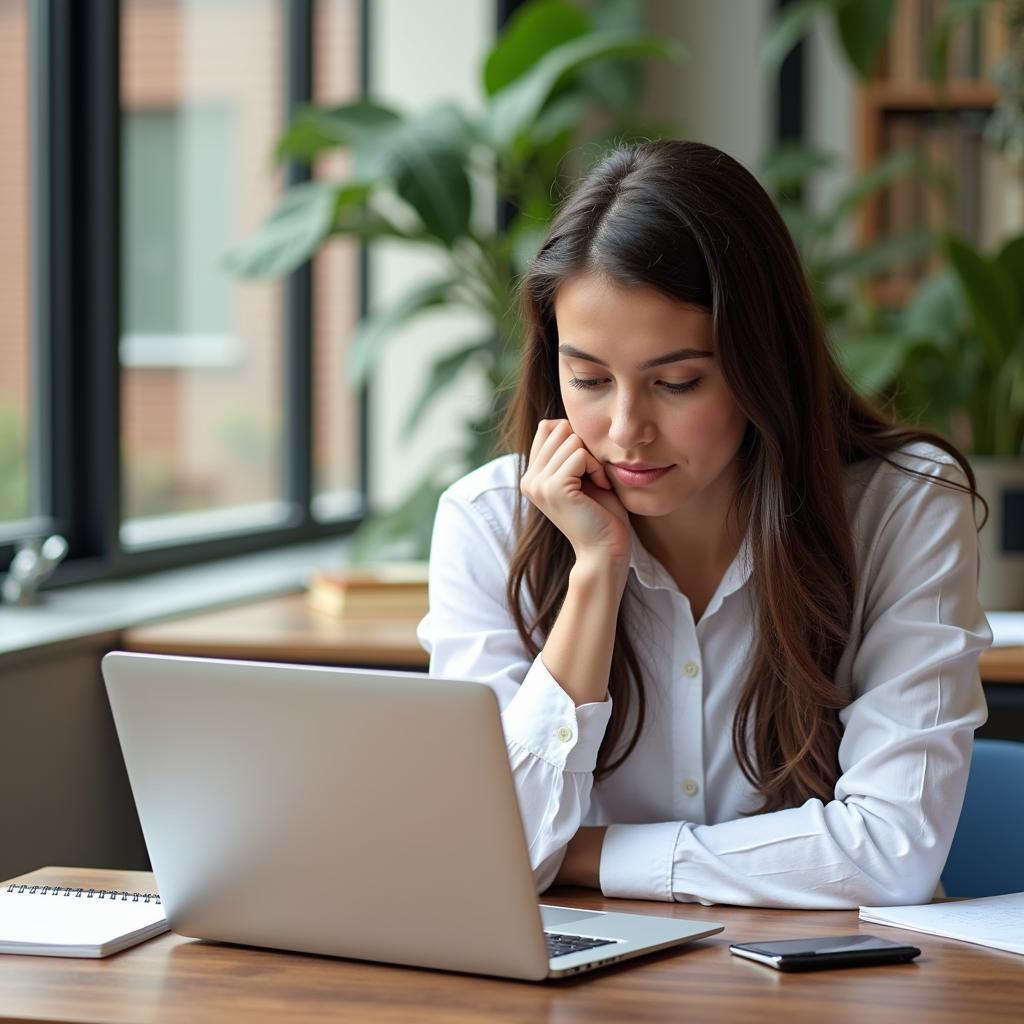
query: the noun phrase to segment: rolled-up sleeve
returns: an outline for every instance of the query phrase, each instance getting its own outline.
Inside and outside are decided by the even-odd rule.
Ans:
[[[589,807],[596,757],[611,714],[611,700],[577,707],[547,670],[541,654],[530,658],[507,605],[508,552],[505,546],[508,532],[490,511],[449,490],[442,496],[435,519],[429,569],[429,611],[417,628],[418,639],[430,656],[429,672],[434,677],[475,680],[491,686],[498,696],[509,757],[532,867],[539,892],[551,884],[560,866],[566,845],[576,832]]]
[[[609,828],[602,853],[601,884],[606,895],[712,903],[820,909],[920,903],[931,899],[951,845],[965,793],[974,730],[986,720],[986,708],[978,674],[978,657],[992,637],[977,598],[977,537],[970,496],[948,487],[907,476],[896,491],[861,567],[865,577],[863,626],[848,659],[853,699],[840,715],[843,732],[838,752],[841,773],[831,802],[812,799],[798,807],[715,824],[619,825]],[[940,462],[933,473],[948,480],[964,480],[958,467]]]

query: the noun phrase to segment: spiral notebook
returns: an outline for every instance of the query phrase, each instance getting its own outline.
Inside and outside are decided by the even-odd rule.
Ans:
[[[64,887],[10,884],[0,889],[0,953],[96,958],[104,957],[167,931],[168,927],[160,898],[156,893],[138,893]]]

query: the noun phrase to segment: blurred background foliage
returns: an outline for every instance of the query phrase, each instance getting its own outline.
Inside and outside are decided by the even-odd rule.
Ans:
[[[488,326],[435,362],[404,425],[406,436],[418,428],[427,409],[468,367],[481,376],[492,399],[483,415],[467,417],[462,443],[424,470],[399,508],[369,518],[356,537],[356,558],[381,557],[395,540],[404,541],[403,555],[426,556],[437,497],[452,479],[493,457],[495,434],[514,381],[520,344],[514,285],[538,246],[556,205],[575,179],[616,142],[685,134],[685,125],[640,125],[634,118],[651,60],[686,60],[682,43],[653,36],[644,26],[641,4],[631,0],[605,0],[583,8],[563,0],[534,0],[520,7],[499,36],[481,68],[480,114],[445,103],[413,117],[369,100],[338,107],[301,109],[280,141],[277,157],[309,163],[332,149],[349,151],[352,171],[342,182],[316,180],[293,186],[259,231],[229,258],[232,268],[243,277],[289,274],[336,234],[428,247],[439,256],[437,275],[365,317],[351,343],[350,382],[357,389],[365,383],[381,350],[399,327],[437,307],[472,309]],[[1020,454],[1024,436],[1024,238],[1012,239],[995,254],[981,254],[962,239],[923,228],[858,245],[851,227],[863,206],[901,177],[918,176],[948,205],[956,184],[915,151],[887,152],[823,209],[813,210],[805,199],[814,176],[836,167],[835,155],[788,143],[766,154],[756,171],[778,204],[802,256],[838,355],[856,387],[892,407],[899,416],[932,425],[977,455]],[[760,54],[766,77],[776,77],[783,59],[820,17],[834,19],[838,41],[855,75],[867,77],[890,33],[894,0],[796,0],[775,13]],[[872,299],[871,278],[938,252],[944,257],[940,271],[922,281],[902,310],[883,307]],[[934,86],[940,96],[950,31],[986,0],[951,0],[927,39]],[[1019,88],[1022,54],[1007,58],[1006,91],[992,118],[999,126],[991,141],[1012,151],[1024,137],[1013,88]],[[479,218],[481,182],[497,188],[498,218]],[[1008,17],[1022,17],[1020,0],[988,0],[1006,5]]]

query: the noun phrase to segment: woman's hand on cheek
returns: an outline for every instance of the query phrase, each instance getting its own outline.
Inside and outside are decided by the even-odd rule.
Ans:
[[[566,419],[541,421],[535,434],[528,465],[521,482],[521,492],[569,539],[578,560],[587,557],[602,562],[628,562],[630,549],[629,516],[614,492],[602,465],[587,448]]]
[[[588,451],[588,464],[586,472],[587,477],[603,490],[611,491],[612,487],[610,481],[604,468],[598,460]]]

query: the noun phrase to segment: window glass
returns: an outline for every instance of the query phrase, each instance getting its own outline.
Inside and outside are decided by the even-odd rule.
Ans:
[[[350,239],[333,239],[321,249],[313,260],[313,472],[314,514],[324,520],[359,510],[360,425],[358,399],[349,386],[346,372],[347,342],[359,317],[359,246]],[[314,101],[322,105],[338,105],[358,99],[360,88],[360,29],[358,0],[319,0],[315,8]],[[349,169],[348,155],[334,152],[318,161],[313,173],[327,180],[342,180]]]
[[[282,129],[286,27],[283,0],[123,0],[122,9],[122,338],[122,414],[123,542],[129,547],[191,535],[228,532],[279,522],[287,516],[282,469],[283,351],[283,284],[279,281],[241,282],[222,268],[224,253],[249,236],[275,204],[283,180],[270,155]]]
[[[30,220],[31,214],[29,120],[29,37],[28,8],[25,0],[0,0],[0,135],[5,147],[4,159],[0,159],[0,528],[39,512],[31,498],[29,453],[34,404],[32,389],[31,259]]]

